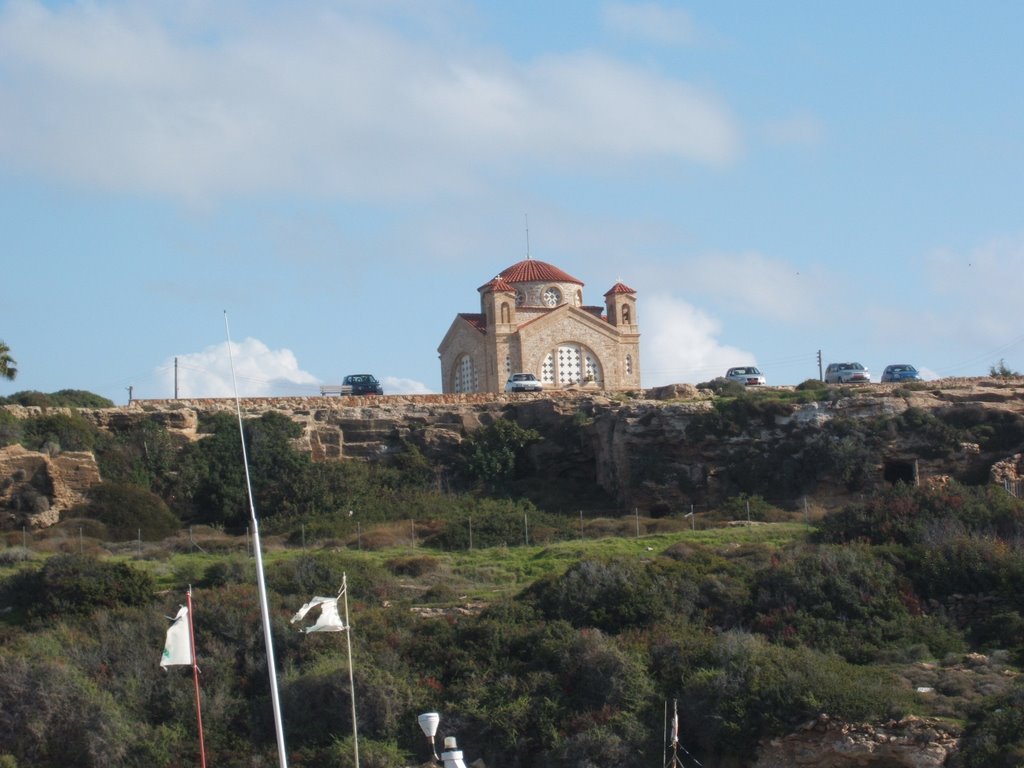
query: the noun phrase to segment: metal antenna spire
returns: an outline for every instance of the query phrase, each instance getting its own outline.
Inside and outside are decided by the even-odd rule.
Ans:
[[[529,235],[528,218],[528,214],[524,214],[526,225],[526,258],[529,259],[531,258],[530,251]]]

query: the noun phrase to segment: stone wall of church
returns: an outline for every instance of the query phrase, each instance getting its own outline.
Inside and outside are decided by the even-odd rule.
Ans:
[[[467,323],[458,321],[453,327],[442,346],[440,358],[442,377],[442,388],[444,392],[454,392],[455,372],[456,366],[463,355],[467,355],[472,359],[480,389],[484,392],[486,371],[485,336]]]
[[[520,329],[524,370],[531,371],[540,375],[544,357],[562,344],[574,344],[582,346],[592,351],[600,363],[603,386],[608,389],[616,389],[628,386],[623,377],[623,358],[625,353],[618,336],[610,326],[607,331],[593,327],[593,320],[582,318],[571,310],[562,312],[549,321]],[[634,364],[634,371],[638,371],[638,366]],[[632,348],[639,345],[626,345]]]

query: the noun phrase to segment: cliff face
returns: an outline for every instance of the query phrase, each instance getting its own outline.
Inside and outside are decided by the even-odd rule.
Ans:
[[[720,421],[712,398],[688,385],[672,385],[632,398],[585,390],[531,395],[436,395],[371,397],[253,398],[240,401],[245,416],[256,417],[269,410],[283,413],[304,427],[296,446],[318,461],[381,460],[414,444],[437,467],[451,466],[464,435],[505,417],[540,432],[544,439],[531,449],[540,482],[559,483],[569,493],[602,494],[607,509],[638,510],[653,515],[718,504],[739,492],[756,493],[775,503],[794,503],[809,494],[818,505],[835,506],[851,497],[847,465],[837,470],[835,455],[849,464],[847,437],[833,428],[838,422],[874,423],[913,409],[921,413],[971,413],[1024,415],[1024,379],[936,381],[920,391],[880,384],[851,391],[849,396],[801,405],[782,405],[743,416],[740,426]],[[931,434],[906,430],[876,435],[869,446],[860,445],[858,495],[900,478],[911,482],[921,478],[986,474],[995,463],[992,479],[1016,488],[1024,474],[1023,443],[985,451],[975,443],[937,451]],[[42,470],[46,480],[35,482],[48,498],[49,508],[29,524],[49,524],[100,476],[89,456],[28,457],[9,448],[0,455],[0,483],[5,483],[0,503],[10,508],[19,484]],[[128,407],[77,411],[105,430],[118,431],[148,418],[191,440],[202,439],[197,430],[200,413],[235,410],[234,399],[136,401]],[[17,417],[28,417],[39,409],[7,406]]]
[[[772,740],[762,746],[754,768],[846,768],[853,766],[884,768],[936,768],[945,764],[947,759],[958,747],[959,731],[949,724],[933,719],[910,716],[901,720],[877,724],[853,724],[835,721],[823,715],[786,737]]]

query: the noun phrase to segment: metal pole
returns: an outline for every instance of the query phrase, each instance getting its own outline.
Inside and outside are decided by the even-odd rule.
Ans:
[[[201,768],[206,768],[206,762],[204,736],[201,712],[199,678],[199,671],[195,646],[194,633],[191,584],[186,594],[187,598],[189,625],[190,648],[192,661],[196,707],[197,723],[200,747]]]
[[[343,572],[343,583],[342,590],[344,597],[344,604],[348,661],[350,686],[351,708],[353,735],[355,768],[360,768],[357,725],[355,701],[355,696],[351,642],[351,626],[349,616],[347,593],[347,575]]]
[[[174,359],[174,399],[177,400],[179,396],[178,379],[178,359],[176,356]]]
[[[258,525],[248,464],[240,402],[235,379],[227,314],[225,310],[224,317],[235,397],[240,438],[253,533],[253,550],[255,555],[258,587],[261,609],[271,695],[280,768],[287,768],[287,756],[284,738],[283,725],[274,654],[272,633]]]
[[[638,512],[638,508],[634,506],[634,512],[636,523],[636,536],[639,540],[640,536],[640,528]]]

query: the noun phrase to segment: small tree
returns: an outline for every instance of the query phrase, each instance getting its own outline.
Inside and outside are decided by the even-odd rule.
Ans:
[[[526,451],[528,446],[540,440],[541,436],[536,430],[523,428],[516,421],[500,419],[493,424],[470,434],[463,443],[464,468],[468,475],[485,486],[495,489],[507,487],[508,483],[526,471]]]
[[[3,340],[0,340],[0,376],[9,380],[14,380],[17,374],[16,361],[11,357],[9,348]]]
[[[990,366],[990,370],[989,375],[992,377],[997,377],[1001,378],[1012,377],[1021,375],[1018,371],[1014,371],[1006,366],[1004,359],[1000,358],[998,364]]]

